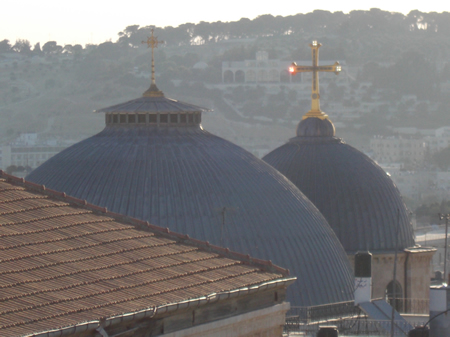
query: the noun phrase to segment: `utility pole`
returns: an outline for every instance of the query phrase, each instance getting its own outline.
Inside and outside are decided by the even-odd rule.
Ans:
[[[393,281],[393,301],[391,315],[391,337],[394,337],[395,328],[394,327],[395,315],[396,297],[397,283],[396,285],[397,264],[398,238],[399,234],[400,220],[400,211],[401,210],[397,209],[397,224],[395,234],[395,251],[394,260]]]
[[[444,279],[444,283],[447,284],[447,277],[447,260],[448,236],[448,223],[450,216],[450,214],[444,214],[438,213],[439,219],[439,220],[443,220],[445,219],[446,228],[445,231],[445,240],[444,259],[444,276],[443,274]]]

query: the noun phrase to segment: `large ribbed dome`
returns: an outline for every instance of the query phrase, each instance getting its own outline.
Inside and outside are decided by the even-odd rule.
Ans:
[[[241,148],[202,129],[200,123],[202,108],[169,99],[156,93],[103,110],[106,115],[106,127],[102,132],[67,149],[47,161],[28,176],[28,180],[108,208],[109,210],[145,220],[200,239],[260,258],[267,259],[291,270],[291,274],[298,277],[296,284],[289,288],[289,300],[295,305],[305,306],[353,300],[353,278],[350,266],[342,246],[322,215],[312,203],[287,179],[272,167]]]
[[[400,250],[414,245],[413,233],[406,207],[397,188],[384,170],[364,154],[334,136],[334,128],[328,118],[321,119],[308,117],[302,120],[297,129],[297,137],[290,139],[289,142],[266,155],[263,160],[272,165],[289,179],[313,202],[325,217],[337,235],[346,251],[350,253],[360,250],[381,251],[391,251],[395,249],[396,226],[400,222],[398,241]]]

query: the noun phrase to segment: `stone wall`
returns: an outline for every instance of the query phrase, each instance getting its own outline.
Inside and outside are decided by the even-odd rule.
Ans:
[[[230,318],[201,325],[163,335],[169,337],[197,337],[199,336],[206,337],[281,337],[285,320],[285,315],[290,306],[286,302],[271,307],[236,316]]]
[[[407,299],[403,305],[403,310],[407,312],[424,313],[428,311],[429,291],[432,270],[430,264],[432,257],[436,250],[433,248],[428,248],[414,247],[397,253],[397,264],[396,279],[402,288],[401,294],[397,294],[396,298]],[[386,298],[386,290],[389,284],[393,279],[394,264],[395,256],[394,252],[386,252],[376,253],[372,252],[373,256],[372,261],[372,299]],[[354,267],[354,255],[349,255],[350,264]]]

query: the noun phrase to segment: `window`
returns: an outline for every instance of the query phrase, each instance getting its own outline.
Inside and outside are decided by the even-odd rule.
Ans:
[[[145,124],[146,122],[145,114],[138,114],[138,123],[141,124]]]
[[[397,281],[391,281],[387,286],[385,292],[385,298],[388,303],[392,306],[399,312],[403,312],[403,291],[401,286],[399,282]],[[395,297],[395,304],[394,302],[394,298]],[[394,292],[395,292],[395,296],[394,296]]]
[[[160,123],[164,123],[164,124],[168,123],[168,115],[166,114],[161,114],[160,117]]]
[[[149,123],[154,124],[158,123],[157,122],[157,114],[149,114]]]

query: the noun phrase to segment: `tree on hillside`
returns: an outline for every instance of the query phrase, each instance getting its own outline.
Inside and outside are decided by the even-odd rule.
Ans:
[[[58,46],[56,41],[48,41],[43,45],[42,50],[45,54],[49,55],[54,54],[58,54],[62,52],[63,51],[63,47],[59,45]]]
[[[70,44],[66,45],[63,48],[62,53],[65,54],[72,54],[73,52],[73,46]]]
[[[132,45],[137,47],[143,41],[142,39],[137,41],[136,36],[139,30],[140,25],[132,25],[128,26],[122,31],[118,33],[119,37],[118,43],[123,46],[125,46]]]
[[[29,41],[25,39],[17,39],[12,49],[13,50],[19,53],[28,54],[30,54],[31,50],[31,45]]]
[[[305,14],[297,14],[284,17],[267,14],[259,16],[252,20],[245,18],[232,22],[201,22],[197,24],[187,23],[174,27],[157,27],[155,34],[169,45],[185,45],[215,43],[226,40],[275,36],[297,36],[302,39],[308,39],[320,36],[332,35],[333,39],[329,42],[335,42],[338,36],[345,45],[347,56],[351,56],[362,49],[369,55],[375,51],[383,55],[385,50],[394,55],[403,47],[399,44],[392,46],[390,39],[401,34],[407,34],[408,38],[412,36],[435,35],[445,36],[450,35],[450,13],[423,13],[416,10],[406,16],[400,13],[394,13],[373,8],[368,11],[358,10],[352,11],[348,14],[318,10]],[[130,25],[119,33],[118,43],[124,46],[139,47],[150,33],[151,26],[143,27],[136,25]],[[391,55],[384,55],[384,60],[390,59]],[[352,37],[352,41],[342,40]],[[340,46],[336,42],[334,48]],[[379,35],[374,40],[374,34]],[[404,43],[408,43],[405,38]],[[362,59],[366,55],[361,55]]]
[[[2,53],[9,52],[11,48],[11,44],[10,44],[9,40],[5,39],[1,41],[0,42],[0,53]]]
[[[138,25],[130,25],[125,28],[124,31],[118,33],[119,36],[122,37],[127,37],[129,38],[138,31],[140,26]]]
[[[121,51],[120,45],[112,43],[111,41],[107,41],[98,45],[96,48],[89,53],[88,58],[93,59],[103,60],[107,59],[111,60],[120,58],[121,53],[122,49]]]
[[[158,38],[160,38],[165,41],[166,45],[180,46],[181,45],[188,45],[190,42],[190,38],[191,38],[187,31],[185,31],[179,28],[179,27],[176,28],[169,26],[159,30],[159,28],[156,32],[158,36]]]
[[[194,33],[193,34],[195,39],[197,37],[201,39],[200,44],[205,44],[211,42],[215,42],[216,40],[212,33],[212,29],[211,28],[212,24],[208,22],[201,21],[199,24],[195,25]]]
[[[239,21],[231,22],[226,23],[225,29],[227,30],[230,39],[234,39],[245,38],[249,37],[252,31],[251,30],[252,22],[250,19],[246,18],[241,18]]]
[[[33,53],[38,55],[42,53],[41,46],[40,48],[40,43],[38,42],[34,45],[33,49]]]

